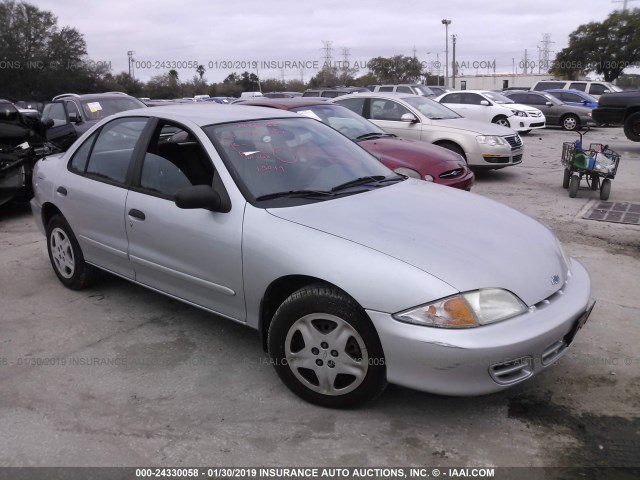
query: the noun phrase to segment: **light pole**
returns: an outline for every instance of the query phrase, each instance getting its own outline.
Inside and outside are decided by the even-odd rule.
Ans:
[[[445,42],[446,48],[445,52],[446,56],[445,61],[445,85],[449,87],[448,70],[448,26],[451,24],[451,20],[447,19],[442,19],[442,24],[445,25]]]

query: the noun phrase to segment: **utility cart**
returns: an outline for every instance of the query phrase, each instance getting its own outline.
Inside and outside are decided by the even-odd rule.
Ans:
[[[588,188],[592,190],[600,190],[600,200],[607,200],[610,196],[611,182],[615,177],[621,156],[606,145],[591,142],[588,149],[583,149],[582,145],[583,133],[577,132],[581,138],[573,142],[564,142],[561,161],[564,167],[563,187],[569,190],[569,196],[575,199],[581,182],[584,176]]]

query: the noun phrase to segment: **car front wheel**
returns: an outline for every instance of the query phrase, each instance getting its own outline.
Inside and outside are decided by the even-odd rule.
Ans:
[[[54,215],[48,223],[47,228],[47,244],[50,261],[58,278],[66,287],[76,290],[80,290],[89,286],[99,279],[101,272],[96,268],[86,263],[84,260],[83,254],[76,238],[71,228],[65,218],[61,215]]]
[[[386,371],[384,354],[375,329],[364,311],[353,299],[337,288],[322,284],[315,284],[301,289],[290,295],[277,310],[270,326],[268,336],[269,354],[279,376],[288,388],[303,399],[322,406],[339,408],[352,407],[376,398],[386,388]]]
[[[561,121],[561,125],[562,129],[569,131],[574,131],[579,130],[580,126],[580,121],[578,117],[574,115],[570,114],[563,117]]]
[[[501,126],[510,127],[510,124],[507,117],[502,115],[495,117],[492,121],[492,123],[496,124]]]

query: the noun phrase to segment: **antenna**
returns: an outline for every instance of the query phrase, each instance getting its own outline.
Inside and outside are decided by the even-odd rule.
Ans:
[[[551,42],[551,34],[545,33],[543,35],[543,39],[540,45],[538,45],[539,56],[538,73],[544,73],[548,72],[550,63],[549,57],[552,52],[550,49],[550,45],[555,42]]]
[[[331,41],[323,40],[322,42],[324,46],[323,48],[324,52],[324,63],[323,67],[325,66],[329,66],[330,68],[332,61],[332,47],[333,41]]]

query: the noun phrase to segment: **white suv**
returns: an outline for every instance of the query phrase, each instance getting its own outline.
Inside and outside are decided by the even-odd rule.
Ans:
[[[543,91],[551,89],[572,89],[581,91],[586,93],[598,99],[602,94],[614,92],[620,92],[624,90],[608,82],[598,81],[576,81],[554,80],[537,81],[531,89],[532,91]]]
[[[500,93],[482,90],[467,90],[446,93],[434,99],[453,110],[464,117],[478,121],[489,122],[508,127],[522,133],[527,133],[534,129],[544,128],[546,120],[544,114],[539,110],[531,106],[515,103],[510,99]]]

